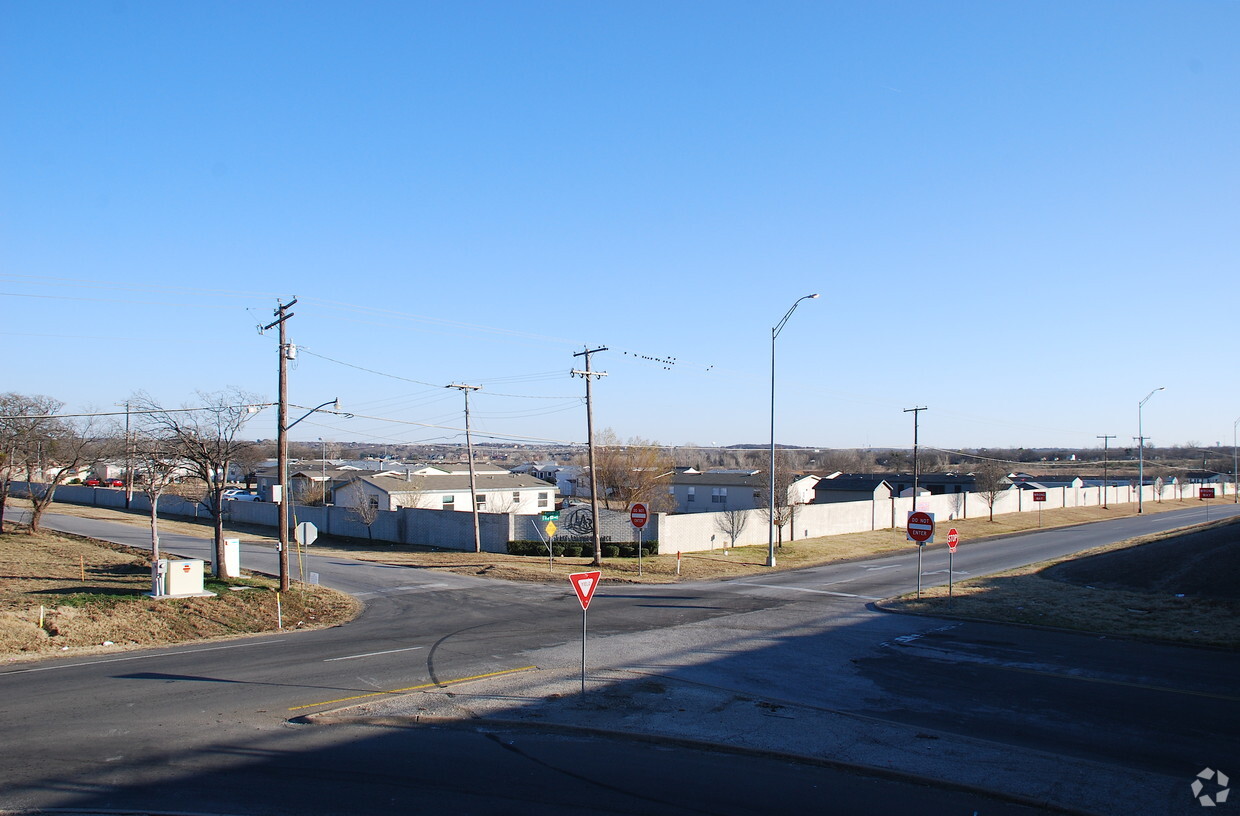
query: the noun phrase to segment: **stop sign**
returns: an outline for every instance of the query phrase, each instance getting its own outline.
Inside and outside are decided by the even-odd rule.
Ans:
[[[648,513],[647,506],[643,503],[634,503],[630,509],[630,519],[633,526],[639,529],[643,528],[647,522],[648,518]]]
[[[954,553],[957,548],[959,540],[959,536],[958,532],[955,528],[949,529],[948,538],[949,550]]]
[[[919,511],[910,513],[907,520],[907,538],[921,545],[928,543],[933,541],[935,524],[933,514]]]

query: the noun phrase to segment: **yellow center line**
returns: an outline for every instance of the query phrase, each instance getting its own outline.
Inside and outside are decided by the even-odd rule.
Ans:
[[[537,666],[529,666],[437,682],[432,682],[406,688],[382,691],[291,707],[288,711],[293,711],[320,706],[337,704],[367,698],[388,695],[407,693],[412,691],[458,684],[470,681],[484,679],[537,669]]]

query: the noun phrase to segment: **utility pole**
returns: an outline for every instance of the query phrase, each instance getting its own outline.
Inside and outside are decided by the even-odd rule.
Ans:
[[[287,311],[298,301],[295,296],[288,304],[279,304],[273,313],[277,319],[263,328],[263,332],[278,326],[279,334],[278,415],[277,419],[278,519],[279,541],[278,546],[280,592],[287,592],[289,588],[289,525],[287,471],[288,457],[287,418],[288,408],[287,385],[287,362],[295,355],[287,341],[285,322],[295,314]]]
[[[1107,493],[1108,487],[1107,472],[1107,463],[1108,465],[1107,453],[1108,443],[1109,439],[1116,438],[1115,435],[1099,435],[1095,438],[1100,438],[1104,440],[1103,483],[1102,492],[1102,505],[1103,509],[1107,509]]]
[[[912,508],[915,512],[916,508],[919,474],[918,445],[918,439],[919,413],[928,409],[925,407],[917,407],[910,409],[904,409],[905,413],[914,412],[914,435],[913,458],[913,485]]]
[[[464,394],[465,404],[465,425],[467,446],[468,464],[475,551],[477,553],[481,553],[480,532],[473,451],[470,427],[469,396],[470,391],[480,390],[482,386],[458,384],[449,384],[446,388],[456,388]]]
[[[588,452],[588,460],[591,477],[592,530],[594,553],[593,566],[602,566],[598,495],[600,487],[595,464],[593,426],[592,419],[592,378],[607,376],[607,372],[596,372],[591,369],[591,354],[606,351],[607,346],[594,349],[587,349],[572,356],[585,358],[585,370],[571,370],[572,376],[582,376],[586,385]]]

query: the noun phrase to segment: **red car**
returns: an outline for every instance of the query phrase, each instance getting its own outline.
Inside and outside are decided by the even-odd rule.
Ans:
[[[119,479],[111,479],[106,481],[106,485],[111,487],[118,488],[123,488],[125,485],[123,480]]]
[[[85,480],[83,484],[87,486],[97,487],[102,485],[102,481],[96,477],[92,477]]]

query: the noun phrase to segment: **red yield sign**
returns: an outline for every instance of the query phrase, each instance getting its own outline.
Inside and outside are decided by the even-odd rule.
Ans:
[[[909,513],[906,528],[907,539],[922,545],[933,542],[935,523],[933,514],[918,511]]]
[[[648,509],[646,504],[642,503],[634,503],[630,508],[630,520],[633,526],[639,529],[643,528],[646,524],[648,519]]]
[[[958,532],[955,528],[949,529],[948,538],[949,549],[953,554],[956,550],[959,542],[959,536]]]
[[[591,572],[571,574],[569,580],[581,604],[583,611],[588,609],[591,599],[601,579],[601,571],[591,571]]]

